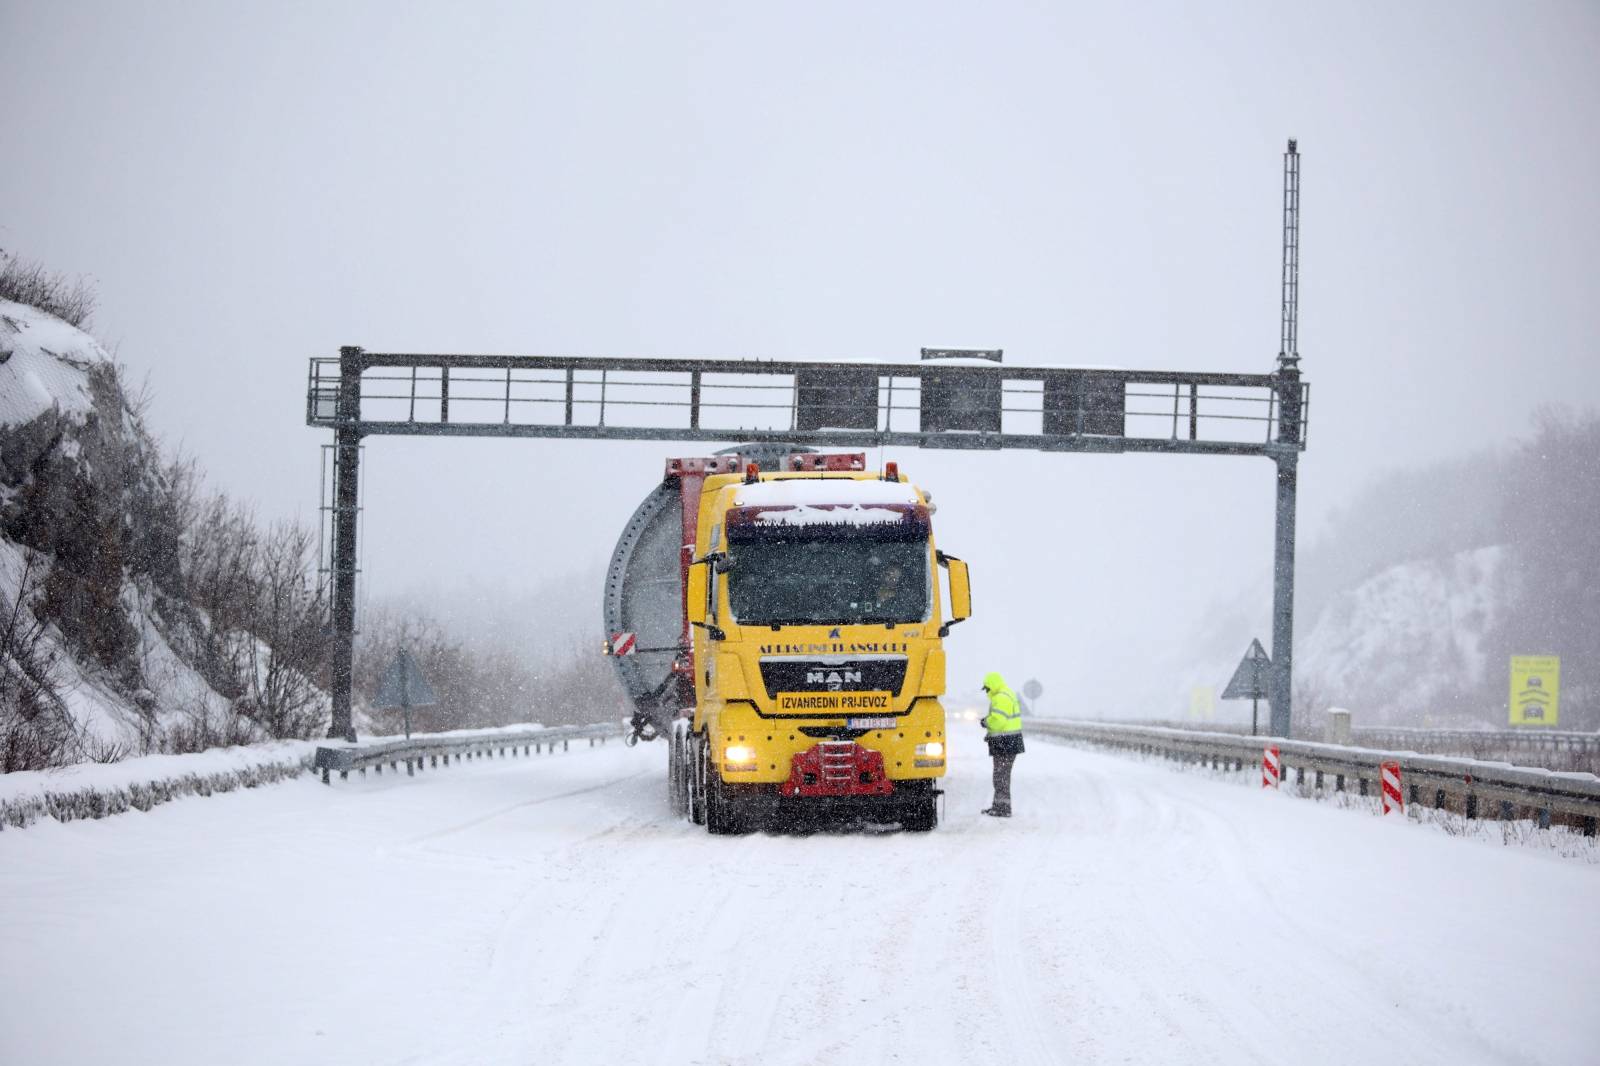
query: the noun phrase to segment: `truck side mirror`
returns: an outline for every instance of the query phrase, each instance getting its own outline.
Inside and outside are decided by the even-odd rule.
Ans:
[[[700,559],[693,562],[687,569],[685,584],[685,613],[690,625],[700,625],[706,621],[708,613],[708,572],[702,565],[706,560]]]
[[[947,636],[951,626],[967,619],[971,616],[971,591],[968,564],[958,558],[939,552],[937,558],[939,564],[947,569],[950,589],[950,620],[940,627],[939,636]]]
[[[717,557],[709,556],[693,561],[688,571],[685,594],[685,614],[690,625],[704,629],[710,639],[719,641],[725,639],[726,633],[718,626],[708,622],[708,593],[709,585],[707,571],[702,568],[703,564],[716,565]]]

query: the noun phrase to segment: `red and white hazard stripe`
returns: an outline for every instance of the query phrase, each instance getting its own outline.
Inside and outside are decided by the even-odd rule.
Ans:
[[[611,641],[612,655],[619,656],[633,654],[636,646],[636,634],[632,632],[620,632],[612,635]]]
[[[1280,754],[1280,749],[1276,746],[1265,747],[1262,763],[1262,788],[1275,788],[1279,786],[1281,765]]]
[[[1400,764],[1396,761],[1385,761],[1380,764],[1382,799],[1382,811],[1384,815],[1394,812],[1403,814],[1404,804]]]

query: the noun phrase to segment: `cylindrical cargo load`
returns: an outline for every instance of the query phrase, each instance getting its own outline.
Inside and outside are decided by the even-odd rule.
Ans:
[[[639,505],[620,536],[607,573],[603,607],[606,631],[621,684],[636,711],[636,726],[654,734],[664,731],[677,710],[672,671],[682,634],[683,595],[680,553],[682,538],[681,493],[676,479],[659,484]],[[633,647],[624,654],[617,654],[630,639]]]
[[[683,633],[683,583],[681,553],[683,538],[682,496],[679,481],[672,477],[658,484],[641,503],[621,532],[608,569],[603,601],[604,628],[623,689],[635,708],[635,725],[646,739],[666,731],[685,699],[675,683],[673,668]],[[790,454],[814,450],[806,447],[778,443],[748,445],[722,450],[718,455],[736,454],[743,461],[757,462],[763,470],[774,470]]]

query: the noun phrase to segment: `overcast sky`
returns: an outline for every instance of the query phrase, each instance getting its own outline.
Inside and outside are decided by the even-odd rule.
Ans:
[[[1302,467],[1302,544],[1373,473],[1515,438],[1541,403],[1593,404],[1600,378],[1594,254],[1600,243],[1600,6],[1591,3],[1069,4],[229,4],[0,0],[0,246],[99,281],[96,331],[153,390],[153,428],[267,516],[315,514],[320,433],[304,426],[305,360],[353,343],[373,350],[914,359],[920,345],[1003,346],[1008,363],[1106,363],[1138,368],[1267,372],[1277,351],[1281,150],[1296,135],[1304,157],[1301,350],[1315,400],[1310,447]],[[972,561],[979,617],[951,637],[958,681],[990,669],[1043,679],[1064,712],[1111,709],[1143,659],[1168,650],[1235,590],[1267,587],[1273,479],[1266,460],[909,453],[891,457],[940,496],[940,544]],[[368,591],[533,589],[554,570],[598,567],[667,454],[694,454],[692,445],[373,440],[366,451]]]

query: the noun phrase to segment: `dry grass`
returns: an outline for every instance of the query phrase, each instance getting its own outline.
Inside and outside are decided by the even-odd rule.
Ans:
[[[92,316],[98,298],[93,284],[82,276],[75,277],[49,270],[39,263],[22,259],[0,248],[0,298],[28,305],[55,316],[75,327],[82,327]]]

